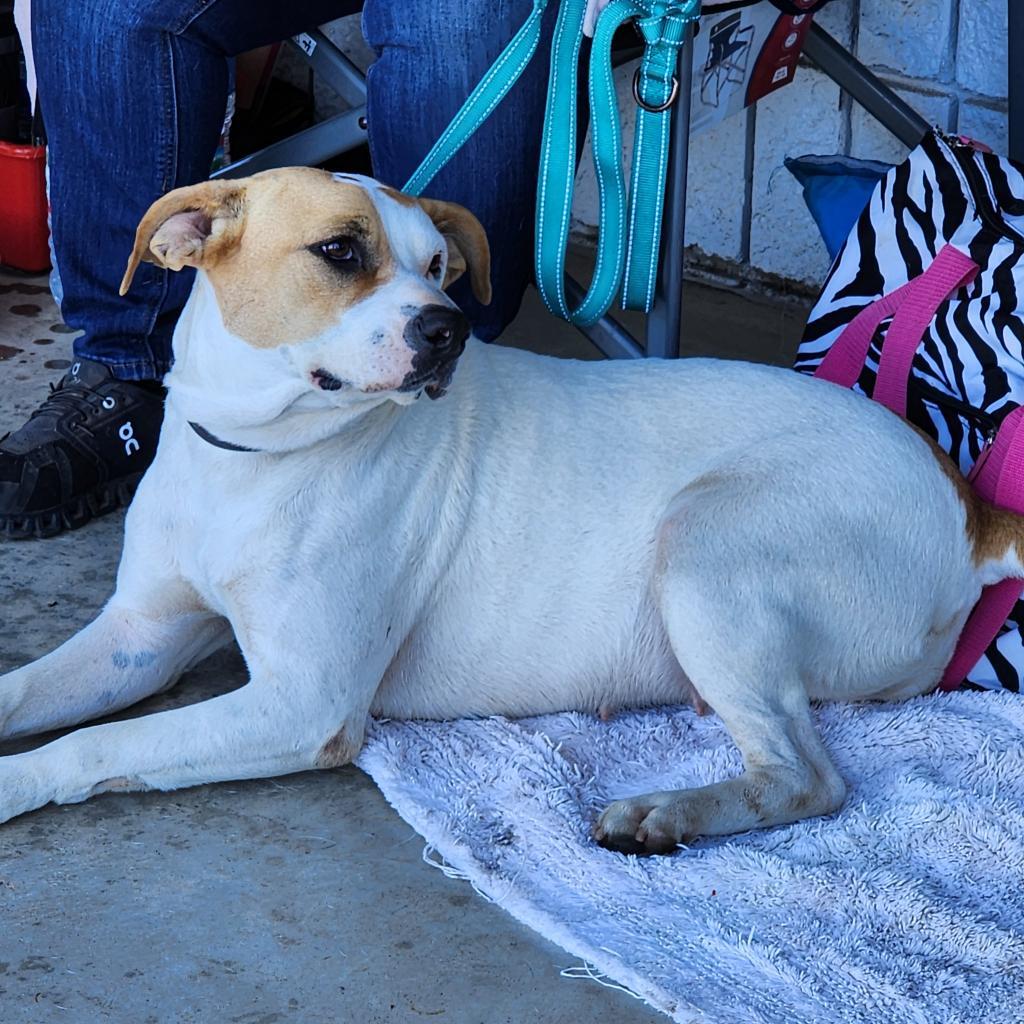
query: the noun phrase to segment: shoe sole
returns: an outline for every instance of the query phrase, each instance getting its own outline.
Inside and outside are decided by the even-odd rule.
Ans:
[[[0,515],[0,538],[7,540],[45,539],[67,531],[79,529],[94,519],[106,515],[130,504],[143,474],[139,473],[102,484],[67,503],[56,508],[26,515]]]

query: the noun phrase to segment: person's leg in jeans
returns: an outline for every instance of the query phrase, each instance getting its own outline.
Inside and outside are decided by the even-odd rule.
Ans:
[[[49,136],[53,241],[64,292],[62,313],[67,324],[85,333],[75,341],[75,363],[56,391],[22,429],[0,441],[0,535],[15,537],[52,534],[126,502],[154,452],[162,413],[162,398],[155,383],[138,386],[126,382],[155,382],[168,370],[172,329],[191,286],[191,273],[172,274],[144,263],[127,297],[117,291],[138,222],[150,203],[167,190],[207,178],[225,111],[229,56],[359,9],[358,0],[291,0],[287,3],[236,0],[32,0],[32,32],[40,101]]]
[[[532,10],[532,0],[404,0],[366,0],[363,16],[363,34],[379,56],[368,73],[368,113],[371,155],[376,176],[399,188],[405,183],[467,97]],[[465,281],[458,281],[451,294],[470,317],[477,337],[492,341],[516,314],[533,271],[532,248],[537,168],[548,77],[549,45],[558,5],[551,2],[540,48],[518,84],[454,159],[426,189],[429,196],[465,204],[483,223],[491,243],[494,298],[489,307],[481,307],[473,298]]]

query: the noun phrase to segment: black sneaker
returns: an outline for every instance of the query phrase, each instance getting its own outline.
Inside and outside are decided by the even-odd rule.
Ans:
[[[65,530],[78,528],[93,518],[128,504],[154,455],[163,416],[163,391],[156,385],[117,380],[103,363],[79,358],[21,429],[0,439],[0,537],[11,539],[52,536]]]

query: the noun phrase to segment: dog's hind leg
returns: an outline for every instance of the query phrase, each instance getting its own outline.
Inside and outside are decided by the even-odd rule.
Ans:
[[[594,827],[594,836],[602,845],[627,853],[665,853],[701,835],[722,835],[789,822],[838,809],[845,795],[845,787],[820,740],[805,699],[753,692],[753,687],[730,686],[728,691],[715,687],[715,708],[742,753],[745,768],[739,776],[693,789],[649,793],[616,801],[605,810]]]
[[[179,580],[153,581],[149,586],[120,588],[94,621],[51,653],[23,667],[0,676],[0,738],[12,738],[70,726],[122,709],[173,684],[182,672],[222,645],[231,636],[227,622],[203,607],[189,587]]]
[[[721,835],[789,822],[838,809],[846,789],[816,731],[801,673],[801,647],[807,640],[799,607],[788,599],[784,568],[788,551],[772,549],[772,542],[752,522],[777,523],[751,504],[751,487],[715,482],[714,501],[707,487],[683,493],[664,526],[660,540],[657,591],[662,615],[675,655],[700,696],[720,717],[743,755],[744,769],[739,776],[693,789],[651,793],[617,801],[604,810],[593,831],[600,843],[624,852],[661,854],[699,835]]]

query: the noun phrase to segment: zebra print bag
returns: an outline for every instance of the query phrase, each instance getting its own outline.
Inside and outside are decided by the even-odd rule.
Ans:
[[[968,473],[1005,418],[1024,402],[1024,167],[995,155],[974,143],[933,132],[879,184],[834,262],[804,332],[795,368],[813,373],[844,330],[861,311],[925,274],[945,245],[954,247],[980,267],[973,281],[945,297],[935,296],[935,313],[925,327],[911,367],[906,399],[907,417],[934,437]],[[967,677],[976,686],[1020,691],[1024,671],[1024,601],[1019,601],[1000,633]],[[855,387],[872,396],[885,336],[894,319],[889,315],[874,329],[866,362]]]

